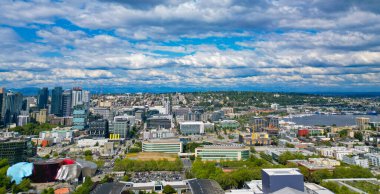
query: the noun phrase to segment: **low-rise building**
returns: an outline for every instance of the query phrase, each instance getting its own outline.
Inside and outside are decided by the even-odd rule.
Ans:
[[[79,139],[77,143],[78,147],[92,147],[96,145],[103,146],[109,141],[106,139]]]
[[[108,120],[104,119],[100,119],[98,120],[97,120],[89,122],[89,127],[88,132],[89,136],[94,137],[104,138],[108,138],[109,136],[109,131]]]
[[[142,142],[142,151],[145,152],[154,152],[173,153],[179,153],[183,152],[183,143],[177,139],[164,139],[162,140],[151,140]]]
[[[180,123],[180,132],[185,135],[192,135],[199,134],[203,134],[205,133],[204,124],[202,121],[188,121]]]
[[[39,133],[39,138],[42,139],[52,138],[53,139],[53,143],[68,143],[66,144],[72,143],[73,139],[73,131],[68,128],[56,128],[50,131],[43,131]]]
[[[161,129],[171,129],[173,125],[172,118],[172,116],[170,115],[163,115],[159,114],[161,115],[154,115],[151,117],[147,119],[147,128],[152,129],[152,128]]]
[[[219,121],[219,126],[220,124],[221,128],[230,128],[235,129],[239,127],[240,125],[238,121],[234,120],[221,120],[223,121]]]
[[[156,130],[157,129],[153,129],[148,131],[143,132],[143,138],[144,140],[153,139],[170,138],[175,137],[175,133],[170,131],[171,130],[166,129]]]
[[[31,141],[28,139],[0,139],[0,158],[3,159],[7,159],[10,164],[13,164],[18,162],[22,162],[27,160],[27,158],[32,157],[36,155],[36,147],[32,145]]]
[[[230,145],[206,145],[202,147],[199,147],[195,149],[195,156],[200,158],[203,160],[219,161],[222,160],[244,160],[249,158],[249,153],[250,149],[240,144],[232,144]]]
[[[365,155],[364,153],[364,158],[368,159],[369,165],[374,166],[380,166],[380,154],[376,153],[366,153]]]
[[[370,167],[369,166],[369,164],[368,159],[364,158],[360,158],[359,156],[352,156],[347,155],[343,156],[343,162],[351,165],[356,165],[366,168]]]

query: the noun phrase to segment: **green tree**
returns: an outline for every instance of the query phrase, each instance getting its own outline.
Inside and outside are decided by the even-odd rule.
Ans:
[[[311,172],[310,180],[308,181],[313,182],[319,184],[320,184],[323,179],[327,179],[332,178],[332,174],[329,170],[325,169],[321,170],[318,170],[312,173]]]
[[[12,192],[14,193],[25,192],[31,189],[32,187],[31,188],[31,183],[29,179],[23,179],[20,184],[16,185],[15,183],[12,187]]]
[[[130,176],[129,175],[125,175],[120,179],[123,181],[130,181]]]
[[[363,136],[362,132],[355,132],[354,134],[354,138],[358,139],[359,141],[363,141]]]
[[[300,153],[294,153],[287,151],[283,153],[279,156],[278,161],[279,163],[284,165],[286,164],[288,160],[303,159],[307,158],[306,157]]]
[[[109,176],[111,175],[107,175],[105,176],[104,176],[102,180],[101,179],[100,183],[104,183],[113,182],[114,181],[113,177]]]
[[[94,184],[90,177],[86,177],[85,180],[85,182],[80,186],[79,186],[73,194],[86,194],[90,193],[91,190]]]
[[[167,185],[165,187],[164,185],[163,192],[165,194],[173,194],[178,192],[172,187],[173,186]]]
[[[49,189],[44,189],[41,194],[54,194],[54,189],[52,188],[47,188]]]
[[[92,156],[92,151],[90,150],[86,150],[84,153],[85,156]]]

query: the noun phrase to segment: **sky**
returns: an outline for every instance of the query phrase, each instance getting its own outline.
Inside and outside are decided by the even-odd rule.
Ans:
[[[23,1],[10,0],[0,0],[0,87],[15,88],[54,86],[115,89],[120,88],[131,88],[149,91],[164,89],[169,91],[192,90],[246,90],[300,92],[380,92],[380,1],[376,0],[198,0],[30,0]]]

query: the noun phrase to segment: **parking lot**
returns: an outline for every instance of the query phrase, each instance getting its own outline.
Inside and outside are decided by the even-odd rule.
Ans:
[[[180,172],[172,172],[160,171],[158,172],[137,172],[132,175],[131,180],[133,182],[137,183],[141,183],[155,181],[182,181],[183,179],[183,178]]]

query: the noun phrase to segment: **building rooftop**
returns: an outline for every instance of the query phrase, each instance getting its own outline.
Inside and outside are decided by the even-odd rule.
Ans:
[[[224,194],[225,192],[216,181],[207,179],[193,179],[188,181],[189,184],[192,192],[192,194]]]
[[[263,171],[269,175],[275,176],[290,175],[302,175],[297,168],[280,168],[278,169],[262,169],[262,171]]]
[[[91,194],[108,194],[121,193],[125,186],[125,184],[121,183],[105,183],[98,185],[92,192],[91,190]]]
[[[161,139],[152,139],[144,141],[144,143],[178,143],[181,141],[177,138],[163,138]]]
[[[205,145],[204,144],[203,149],[244,149],[246,148],[245,145],[241,144],[227,144],[223,145]]]
[[[203,124],[203,122],[201,121],[185,121],[180,123],[181,125],[184,124],[189,124],[187,125],[194,124]]]

